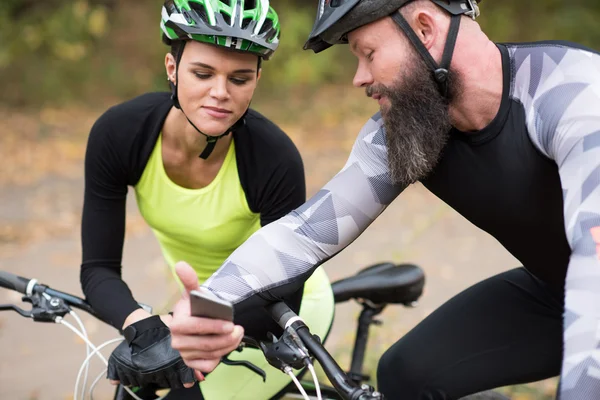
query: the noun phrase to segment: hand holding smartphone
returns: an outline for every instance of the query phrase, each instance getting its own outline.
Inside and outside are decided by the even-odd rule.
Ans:
[[[220,299],[207,290],[201,290],[192,290],[190,293],[190,297],[191,315],[197,317],[216,319],[233,322],[233,305],[228,301]]]

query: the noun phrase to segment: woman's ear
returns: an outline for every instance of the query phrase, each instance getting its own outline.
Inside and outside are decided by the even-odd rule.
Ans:
[[[260,79],[262,74],[262,68],[259,68],[257,74],[257,83]]]
[[[175,59],[171,53],[167,53],[165,57],[165,67],[168,79],[175,84],[176,80],[176,63]]]

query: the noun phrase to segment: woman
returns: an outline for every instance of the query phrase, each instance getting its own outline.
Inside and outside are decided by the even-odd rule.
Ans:
[[[279,42],[279,19],[267,1],[171,0],[163,4],[161,25],[163,41],[172,48],[165,58],[165,66],[172,93],[149,93],[113,107],[98,119],[90,132],[85,163],[85,196],[82,225],[83,258],[81,272],[82,289],[88,301],[103,319],[124,332],[132,349],[143,326],[167,333],[170,316],[153,317],[139,306],[121,276],[121,263],[125,226],[125,204],[128,185],[134,188],[141,214],[154,231],[166,260],[172,269],[177,261],[185,261],[194,267],[200,282],[206,280],[238,246],[260,227],[278,219],[303,203],[305,199],[305,183],[301,158],[291,140],[275,125],[249,106],[261,72],[261,61],[271,56]],[[269,373],[266,382],[248,369],[220,364],[200,386],[205,399],[246,398],[270,398],[289,383],[287,376],[269,367],[259,350],[246,349],[230,358],[250,361]],[[285,300],[297,308],[313,332],[323,337],[327,334],[333,317],[333,298],[328,279],[323,271],[317,271],[301,290]],[[280,331],[263,310],[256,310],[237,316],[235,322],[243,326],[247,335],[264,337],[267,331]],[[198,398],[198,385],[190,389],[173,390],[169,397],[189,393],[182,398]]]

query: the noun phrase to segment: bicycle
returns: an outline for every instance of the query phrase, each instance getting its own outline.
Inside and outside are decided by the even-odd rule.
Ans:
[[[265,307],[284,330],[287,340],[282,336],[278,343],[296,343],[295,348],[290,349],[283,346],[267,355],[267,344],[258,342],[246,337],[244,343],[248,346],[261,347],[271,365],[281,368],[281,362],[306,371],[303,354],[317,359],[332,385],[325,385],[315,379],[311,381],[300,380],[297,391],[292,382],[272,399],[293,399],[297,398],[322,399],[382,400],[383,396],[365,382],[371,380],[368,375],[363,374],[363,364],[371,325],[378,325],[382,323],[374,318],[390,304],[400,304],[413,308],[423,292],[425,277],[421,267],[409,264],[379,263],[362,270],[355,275],[332,283],[336,305],[353,299],[363,306],[359,317],[349,372],[344,372],[325,348],[318,337],[314,337],[300,319],[283,303],[278,303]],[[63,320],[68,312],[78,321],[83,332],[78,334],[86,341],[83,325],[71,308],[76,308],[100,319],[91,307],[81,298],[59,291],[38,283],[35,279],[27,279],[0,270],[0,286],[24,294],[23,300],[32,304],[32,308],[29,312],[12,304],[0,305],[0,311],[13,310],[25,317],[31,318],[36,322],[51,322],[60,323],[75,331],[75,327]],[[130,400],[134,398],[124,386],[118,386],[115,391],[114,400]],[[469,397],[467,399],[508,399],[494,392],[487,392]],[[85,363],[80,369],[74,394],[78,395],[78,385]],[[103,377],[101,373],[91,385],[90,395],[98,381]],[[95,352],[105,346],[122,339],[116,339],[102,345]],[[88,349],[86,362],[94,355]],[[272,351],[277,346],[270,346]],[[303,397],[299,397],[298,393],[302,393]]]

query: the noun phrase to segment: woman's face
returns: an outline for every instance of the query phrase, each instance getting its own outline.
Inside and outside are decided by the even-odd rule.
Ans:
[[[171,53],[166,55],[165,63],[168,76],[172,83],[177,82],[178,99],[182,109],[190,120],[205,134],[215,136],[222,134],[240,119],[249,106],[260,76],[257,56],[249,53],[242,53],[229,50],[225,48],[190,40],[186,43],[176,77],[176,69],[175,60]]]

